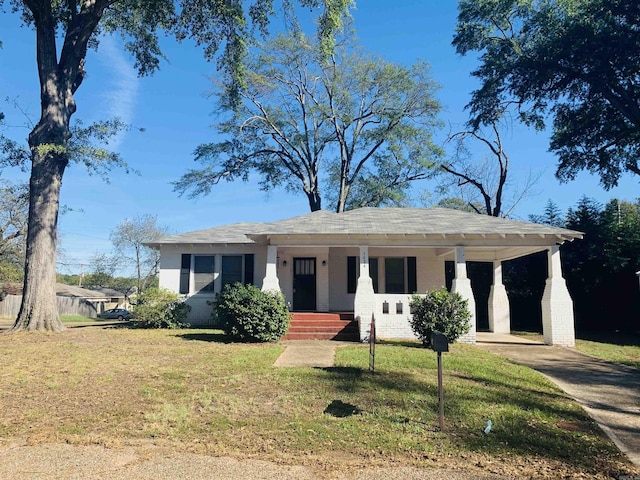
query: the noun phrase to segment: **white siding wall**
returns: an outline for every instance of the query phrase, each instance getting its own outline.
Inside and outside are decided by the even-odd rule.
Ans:
[[[377,294],[375,297],[376,301],[374,313],[376,324],[376,335],[378,338],[391,339],[417,339],[409,325],[410,313],[409,303],[412,295],[390,294]],[[388,313],[383,313],[383,303],[388,302]],[[402,313],[397,313],[399,308]]]
[[[428,290],[437,289],[445,286],[445,278],[444,259],[437,256],[434,249],[428,248],[393,248],[371,247],[369,251],[369,257],[375,257],[380,258],[378,265],[379,273],[379,289],[384,292],[384,257],[416,257],[417,281],[417,287],[418,293],[423,293]],[[358,247],[337,247],[330,249],[329,264],[330,282],[329,293],[330,309],[337,311],[349,311],[353,310],[355,294],[347,294],[347,257],[352,256],[359,257],[359,251]]]
[[[293,257],[316,257],[317,283],[317,311],[352,311],[355,295],[347,293],[347,256],[359,256],[359,247],[299,247],[279,247],[277,271],[281,288],[288,303],[293,304]],[[177,292],[179,290],[181,258],[182,253],[211,255],[240,254],[254,253],[254,263],[254,283],[260,288],[265,275],[267,247],[254,245],[204,246],[182,246],[163,246],[160,269],[160,286]],[[435,249],[427,248],[393,248],[373,247],[369,249],[369,256],[379,258],[379,287],[384,292],[384,257],[416,257],[418,294],[445,286],[444,259],[436,255]],[[397,296],[405,298],[406,308],[401,315],[395,315],[395,300],[390,301],[390,314],[382,315],[383,296],[377,299],[376,316],[378,324],[378,335],[382,338],[412,338],[413,334],[408,324],[408,296]],[[190,294],[188,301],[192,308],[188,319],[192,325],[209,325],[211,321],[211,306],[206,303],[214,299],[214,294]],[[327,260],[327,266],[322,265],[322,260]],[[385,295],[390,298],[397,295]],[[189,283],[193,286],[193,278]]]
[[[179,293],[181,260],[182,254],[201,255],[235,255],[254,254],[254,285],[262,287],[262,281],[265,275],[266,261],[266,247],[248,244],[239,244],[237,245],[195,245],[164,245],[161,249],[161,255],[159,279],[159,286]],[[207,326],[212,324],[212,306],[207,303],[215,300],[215,292],[208,293],[193,293],[193,276],[191,272],[190,285],[191,292],[187,297],[187,303],[192,307],[187,320],[191,325],[200,326]],[[217,264],[215,270],[219,271],[220,257],[216,258]]]
[[[411,295],[385,294],[385,283],[384,279],[385,271],[384,258],[393,257],[416,257],[417,293],[423,293],[427,291],[444,287],[446,282],[445,277],[444,258],[436,256],[436,250],[431,248],[396,248],[370,247],[368,256],[378,258],[378,279],[380,292],[375,297],[375,312],[377,335],[381,338],[416,338],[409,324],[409,303]],[[353,310],[355,294],[347,294],[347,256],[359,256],[359,248],[343,247],[330,249],[330,300],[331,310],[339,310],[348,311]],[[386,300],[389,305],[389,313],[383,313],[383,304]],[[397,313],[397,303],[402,303],[402,314]],[[361,329],[368,330],[369,325],[361,325]]]
[[[378,263],[379,275],[379,293],[375,295],[375,308],[374,313],[376,321],[376,333],[379,338],[414,339],[416,338],[409,324],[410,314],[409,303],[412,295],[398,294],[385,294],[385,265],[384,258],[395,257],[416,257],[417,294],[445,286],[445,277],[444,258],[437,256],[435,248],[370,248],[369,253],[370,257],[376,257],[380,259]],[[388,313],[383,313],[383,305],[386,301],[388,305]],[[364,324],[361,328],[368,330],[370,326]],[[398,313],[398,304],[400,304],[401,313]]]
[[[359,247],[350,247],[348,248],[331,248],[329,256],[329,273],[331,280],[329,286],[329,295],[330,309],[334,311],[353,311],[354,306],[355,294],[348,294],[347,258],[350,256],[359,257]]]
[[[429,290],[439,289],[446,286],[444,259],[443,257],[437,257],[435,249],[423,249],[421,250],[411,250],[412,253],[407,253],[407,256],[413,256],[417,257],[417,287],[418,293],[424,293]]]
[[[278,265],[277,269],[280,286],[287,302],[293,306],[293,258],[316,258],[316,311],[330,311],[330,287],[329,276],[331,261],[329,257],[329,247],[302,247],[298,248],[288,247],[278,247]],[[322,261],[326,261],[328,265],[322,266]],[[331,303],[331,311],[335,309]],[[346,258],[345,260],[345,273],[346,271]],[[282,264],[286,261],[287,265]]]
[[[186,252],[167,251],[165,248],[161,248],[161,252],[159,276],[159,284],[160,288],[165,288],[175,292],[179,291],[180,272],[181,264],[181,254]]]

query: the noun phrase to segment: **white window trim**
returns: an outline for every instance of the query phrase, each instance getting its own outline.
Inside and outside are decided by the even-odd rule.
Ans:
[[[245,261],[246,259],[245,254],[225,254],[220,256],[220,262],[219,281],[217,287],[216,292],[220,292],[223,288],[222,281],[223,274],[222,267],[222,258],[227,257],[241,257],[241,269],[240,273],[241,277],[240,282],[243,283],[245,282]]]
[[[387,258],[392,259],[403,259],[403,292],[406,292],[408,287],[408,256],[401,257],[403,256],[391,256],[389,257],[381,257],[384,259],[382,267],[381,269],[380,262],[378,267],[382,272],[382,278],[384,286],[384,294],[390,294],[387,292],[386,275],[386,262]]]
[[[189,276],[189,296],[195,295],[212,297],[221,292],[222,288],[222,257],[241,257],[242,264],[241,273],[241,281],[245,283],[245,266],[246,258],[245,254],[240,253],[236,254],[191,254],[191,260]],[[195,289],[195,262],[196,257],[214,257],[214,263],[213,282],[214,284],[213,291],[199,291]]]
[[[219,255],[213,254],[191,254],[190,285],[189,291],[189,295],[208,296],[215,296],[216,292],[216,284],[218,280],[219,274],[218,268],[219,262]],[[195,289],[195,262],[196,257],[214,257],[214,263],[213,280],[214,286],[213,291],[201,291]]]

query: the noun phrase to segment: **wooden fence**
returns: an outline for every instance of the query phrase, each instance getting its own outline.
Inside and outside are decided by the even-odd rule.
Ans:
[[[61,315],[80,315],[92,318],[96,318],[98,311],[96,309],[100,307],[100,303],[93,303],[81,298],[56,296],[57,301],[58,313]],[[22,295],[7,295],[0,303],[0,317],[15,319],[18,315],[22,299]]]

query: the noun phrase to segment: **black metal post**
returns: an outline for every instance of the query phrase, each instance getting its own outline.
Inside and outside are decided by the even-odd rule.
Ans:
[[[438,380],[439,406],[439,421],[440,431],[444,431],[444,400],[443,389],[442,366],[442,352],[437,352],[437,358]]]
[[[375,322],[375,318],[373,314],[372,315],[370,326],[370,336],[369,341],[370,351],[369,364],[369,368],[371,372],[375,372],[375,347],[376,339]]]

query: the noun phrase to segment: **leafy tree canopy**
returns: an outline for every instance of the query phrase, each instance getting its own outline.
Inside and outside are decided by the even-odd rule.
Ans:
[[[640,295],[636,273],[640,264],[640,201],[631,202],[614,199],[603,205],[584,195],[563,217],[553,201],[548,202],[543,214],[531,216],[532,220],[584,232],[584,239],[563,244],[562,251],[563,273],[575,305],[577,327],[583,329],[622,329],[634,331],[639,328],[637,311],[640,306]],[[511,278],[517,282],[530,283],[528,271],[524,270]]]
[[[0,179],[0,281],[22,281],[22,269],[24,261],[28,212],[28,184],[16,184]]]
[[[193,195],[205,194],[220,181],[247,180],[251,172],[259,173],[264,191],[280,186],[292,191],[304,191],[312,211],[320,209],[323,195],[331,201],[336,211],[360,206],[403,203],[410,182],[428,177],[440,152],[430,138],[440,108],[434,97],[435,85],[429,76],[428,65],[420,63],[408,68],[365,55],[347,38],[335,48],[334,54],[328,60],[320,46],[297,31],[289,36],[279,36],[251,55],[245,63],[246,87],[241,94],[241,104],[235,105],[228,100],[229,85],[219,85],[216,94],[221,106],[230,113],[216,127],[226,139],[220,142],[200,145],[196,151],[196,158],[205,168],[190,171],[174,184],[180,193],[190,190]],[[322,181],[330,187],[321,188]]]
[[[553,200],[549,199],[545,207],[543,214],[533,214],[529,215],[529,221],[541,224],[545,224],[557,227],[565,227],[565,221],[564,216],[557,205]]]
[[[124,219],[111,233],[110,237],[116,252],[113,258],[104,256],[94,263],[96,270],[108,273],[111,267],[111,276],[115,270],[115,264],[126,265],[135,269],[136,273],[138,293],[146,289],[148,282],[157,277],[160,258],[160,252],[143,244],[147,242],[151,242],[169,233],[169,228],[158,224],[156,216],[148,214]]]
[[[204,48],[205,57],[211,59],[222,49],[217,65],[229,78],[229,93],[232,100],[243,87],[242,61],[255,31],[265,32],[269,18],[274,12],[274,0],[256,0],[248,4],[239,0],[182,0],[178,2],[166,0],[102,0],[82,1],[0,0],[0,6],[9,5],[17,21],[33,28],[36,38],[36,62],[40,88],[41,115],[28,136],[29,150],[0,137],[0,158],[3,162],[18,165],[31,161],[30,201],[22,308],[12,329],[60,331],[64,329],[58,317],[55,299],[55,259],[60,190],[64,173],[70,161],[77,160],[86,163],[90,169],[119,163],[120,159],[103,148],[95,148],[92,139],[101,142],[115,128],[111,125],[90,126],[84,138],[80,131],[74,133],[71,120],[76,111],[75,95],[86,76],[85,61],[88,48],[98,48],[101,33],[117,33],[122,36],[126,49],[132,54],[139,75],[148,75],[157,70],[163,56],[159,42],[160,33],[169,34],[180,40],[190,38]],[[324,37],[323,48],[328,57],[331,46],[330,38],[352,0],[283,0],[282,4],[289,12],[295,4],[307,7],[325,7],[319,22],[320,37]]]
[[[553,127],[550,150],[559,156],[557,175],[561,180],[572,180],[583,168],[598,174],[605,189],[615,186],[621,174],[628,171],[640,175],[640,76],[640,4],[635,0],[462,0],[459,5],[459,15],[453,43],[460,55],[475,51],[480,53],[480,67],[472,74],[481,81],[481,87],[475,91],[468,107],[472,115],[471,126],[489,125],[499,119],[506,106],[513,103],[517,106],[521,120],[541,130],[548,118],[552,117]]]

